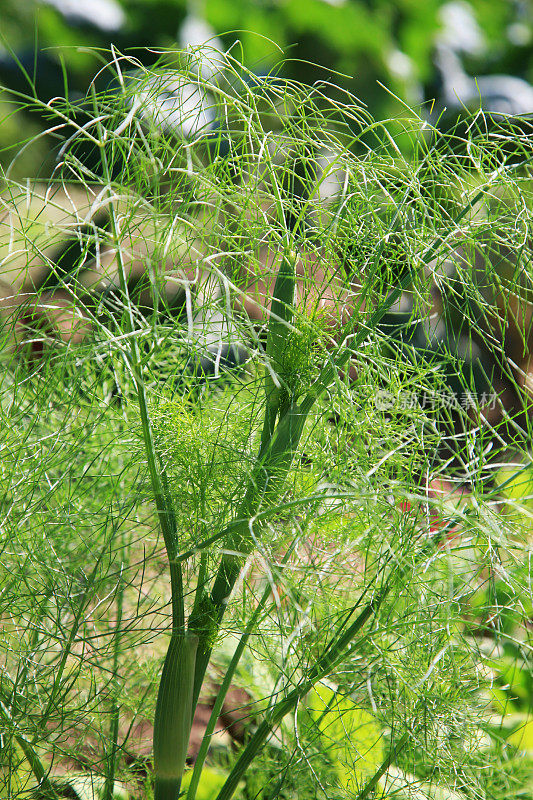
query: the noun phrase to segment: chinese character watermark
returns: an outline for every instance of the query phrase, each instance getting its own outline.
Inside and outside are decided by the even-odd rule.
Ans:
[[[493,410],[496,406],[498,396],[496,392],[483,392],[479,395],[472,391],[464,391],[459,396],[450,390],[446,391],[424,391],[420,392],[404,390],[396,394],[386,389],[379,389],[374,393],[373,401],[375,408],[379,411],[385,412],[394,410],[401,411],[420,409],[443,410],[465,410],[482,408],[486,410]]]

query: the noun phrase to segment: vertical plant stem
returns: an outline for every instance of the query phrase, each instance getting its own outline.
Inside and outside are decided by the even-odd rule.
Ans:
[[[123,565],[122,565],[117,596],[117,616],[114,635],[112,675],[111,683],[112,697],[110,732],[110,747],[107,760],[107,773],[102,800],[112,800],[115,779],[116,763],[118,751],[118,742],[120,709],[119,700],[121,688],[121,683],[119,677],[119,659],[121,650],[123,605],[124,593]],[[125,553],[124,537],[122,535],[122,552]]]
[[[163,667],[157,699],[154,726],[154,800],[176,800],[179,794],[186,758],[191,726],[193,686],[195,659],[198,638],[190,633],[172,635]]]
[[[193,613],[197,613],[203,598],[205,595],[205,586],[207,571],[207,554],[204,550],[200,555],[195,594],[193,609]]]

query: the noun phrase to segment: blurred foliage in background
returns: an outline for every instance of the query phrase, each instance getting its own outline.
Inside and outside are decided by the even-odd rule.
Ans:
[[[464,41],[459,46],[466,72],[472,76],[505,73],[533,80],[533,26],[529,0],[455,0],[445,3],[440,0],[293,0],[112,0],[3,0],[0,10],[0,83],[24,93],[31,90],[20,65],[36,80],[37,90],[44,101],[64,93],[67,75],[70,95],[83,94],[99,65],[97,56],[87,48],[109,48],[112,42],[120,51],[136,52],[131,48],[170,48],[186,44],[192,19],[206,23],[206,35],[219,35],[223,48],[232,48],[232,55],[242,59],[247,67],[262,75],[276,68],[283,51],[288,60],[284,61],[284,75],[308,83],[332,77],[335,83],[357,95],[377,120],[393,117],[402,110],[401,100],[415,108],[430,108],[433,97],[438,96],[438,78],[434,56],[436,43],[450,37],[449,20]],[[39,128],[29,129],[27,119],[16,115],[3,122],[0,138],[1,148],[18,143]],[[47,154],[44,142],[39,150],[35,145],[17,170],[33,176]],[[1,161],[5,166],[10,160],[10,152],[3,150]],[[139,51],[135,54],[146,63],[151,54]]]

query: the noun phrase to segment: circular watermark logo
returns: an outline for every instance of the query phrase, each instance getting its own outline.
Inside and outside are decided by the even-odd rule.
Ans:
[[[384,389],[377,391],[374,397],[374,405],[378,411],[385,411],[389,410],[393,408],[395,404],[395,396],[389,391]]]

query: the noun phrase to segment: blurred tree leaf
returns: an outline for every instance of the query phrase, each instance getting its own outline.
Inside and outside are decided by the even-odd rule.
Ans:
[[[383,743],[381,731],[370,713],[356,705],[351,698],[344,696],[330,686],[321,682],[307,696],[307,710],[320,734],[322,745],[333,765],[343,789],[352,797],[359,791],[367,780],[375,774],[383,759]]]

